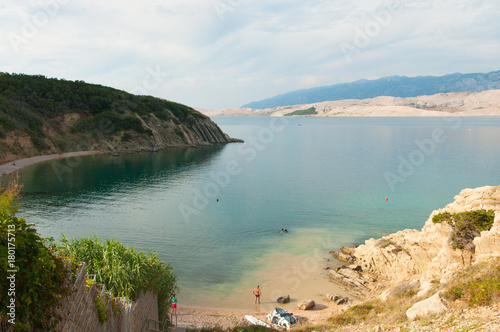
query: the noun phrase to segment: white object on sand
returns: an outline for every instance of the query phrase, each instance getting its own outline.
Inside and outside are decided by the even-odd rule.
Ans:
[[[258,325],[266,327],[271,328],[271,326],[263,321],[253,316],[249,315],[245,315],[245,318],[251,323],[255,325]]]

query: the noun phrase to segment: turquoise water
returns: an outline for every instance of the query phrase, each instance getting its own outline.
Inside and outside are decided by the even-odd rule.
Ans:
[[[240,287],[253,289],[257,272],[275,263],[273,254],[287,254],[293,266],[293,257],[301,255],[327,255],[328,250],[408,228],[421,228],[431,212],[448,204],[463,188],[500,184],[500,118],[316,118],[222,117],[213,119],[230,136],[245,139],[244,144],[197,148],[177,148],[155,153],[140,153],[120,156],[96,155],[42,163],[26,168],[20,173],[26,192],[19,215],[34,223],[43,236],[59,237],[62,232],[69,238],[90,235],[118,239],[125,243],[147,251],[157,251],[161,258],[171,263],[179,279],[183,304],[203,306],[213,305],[214,293],[227,298]],[[287,235],[280,234],[281,227],[289,230]]]

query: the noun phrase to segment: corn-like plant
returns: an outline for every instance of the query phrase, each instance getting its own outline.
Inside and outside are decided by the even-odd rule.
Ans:
[[[95,237],[88,237],[76,239],[69,241],[64,235],[60,245],[61,249],[81,262],[86,262],[87,273],[96,275],[96,281],[105,285],[107,290],[119,297],[125,297],[131,300],[136,300],[142,292],[153,291],[158,297],[158,302],[161,318],[165,317],[169,308],[170,299],[177,290],[176,278],[170,265],[161,260],[155,252],[147,254],[132,247],[127,247],[117,241],[108,239],[103,241]]]

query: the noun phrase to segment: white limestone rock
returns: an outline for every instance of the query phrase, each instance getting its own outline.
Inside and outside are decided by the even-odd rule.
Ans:
[[[410,308],[406,311],[406,315],[409,320],[415,320],[418,318],[422,318],[430,314],[438,314],[448,310],[441,300],[440,294],[439,292],[431,297],[422,301],[416,303]]]

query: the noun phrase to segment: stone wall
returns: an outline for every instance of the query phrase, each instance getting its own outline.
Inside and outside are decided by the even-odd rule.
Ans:
[[[141,294],[135,303],[131,303],[121,298],[113,298],[110,293],[105,291],[105,286],[98,284],[94,284],[91,288],[87,289],[86,281],[87,277],[84,265],[78,272],[76,279],[72,287],[72,293],[62,302],[63,304],[60,309],[60,321],[56,327],[57,331],[69,331],[122,332],[132,332],[136,331],[140,332],[145,325],[158,329],[158,307],[156,295],[149,293]],[[99,320],[98,310],[95,301],[99,297],[105,305],[105,315],[108,319],[102,323]],[[147,327],[144,331],[148,331]]]

